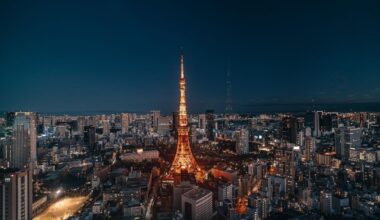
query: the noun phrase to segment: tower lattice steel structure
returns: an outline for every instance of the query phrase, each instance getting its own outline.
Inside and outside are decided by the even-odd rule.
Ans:
[[[179,112],[179,116],[177,132],[178,138],[177,143],[176,154],[172,163],[171,168],[171,174],[181,174],[182,172],[186,172],[190,174],[197,174],[201,172],[201,170],[198,165],[192,153],[189,140],[189,133],[187,111],[186,103],[185,86],[184,61],[183,53],[181,54],[180,61],[180,95]]]

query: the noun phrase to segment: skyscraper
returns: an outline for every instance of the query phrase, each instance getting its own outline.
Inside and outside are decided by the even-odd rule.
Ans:
[[[351,148],[355,148],[360,147],[361,143],[361,138],[362,134],[361,133],[361,128],[349,127],[342,127],[338,129],[337,129],[335,133],[335,149],[337,157],[344,160],[349,158],[349,149]]]
[[[184,181],[179,184],[174,186],[173,189],[173,209],[176,210],[181,210],[182,208],[182,194],[186,193],[186,192],[196,188],[198,187],[196,185],[192,185],[191,183],[187,181]]]
[[[192,153],[189,140],[189,133],[187,113],[186,102],[185,87],[185,83],[184,64],[183,55],[181,55],[180,63],[181,61],[180,70],[180,94],[179,117],[177,135],[178,135],[177,144],[176,154],[173,161],[171,168],[171,173],[175,175],[183,173],[195,174],[201,171]]]
[[[320,128],[322,131],[326,131],[331,132],[333,128],[336,128],[337,126],[337,115],[333,113],[327,113],[323,114],[320,120]]]
[[[15,112],[7,112],[6,115],[6,125],[7,127],[11,127],[13,124],[15,117]]]
[[[102,120],[101,123],[103,130],[103,134],[105,135],[109,135],[110,131],[110,121],[108,120]]]
[[[325,215],[331,215],[333,211],[332,202],[332,193],[328,191],[321,191],[320,194],[320,208],[321,212]]]
[[[195,220],[212,219],[213,208],[212,201],[212,192],[209,190],[201,188],[197,188],[189,191],[188,191],[182,195],[182,212],[185,217],[186,220]]]
[[[334,136],[335,134],[335,148],[336,156],[341,159],[346,159],[345,156],[345,149],[344,151],[345,145],[345,141],[344,132],[345,128],[343,127],[336,129]]]
[[[122,113],[121,120],[122,134],[124,134],[128,132],[129,122],[129,114],[127,113]]]
[[[218,185],[218,201],[222,201],[226,199],[233,201],[233,185],[230,183],[225,183]]]
[[[295,117],[284,117],[282,120],[282,139],[287,141],[287,142],[295,144],[297,141],[297,121]]]
[[[165,135],[169,134],[170,130],[170,128],[172,117],[168,116],[160,116],[158,120],[158,122],[157,133],[161,135]]]
[[[305,158],[308,162],[312,160],[313,159],[312,156],[314,153],[315,149],[314,145],[315,147],[314,139],[311,135],[311,128],[309,127],[308,126],[305,130]]]
[[[94,126],[90,125],[91,126],[85,126],[84,129],[84,138],[83,138],[85,146],[88,147],[89,151],[93,152],[95,149],[95,132],[96,130]]]
[[[236,153],[240,155],[245,154],[247,154],[249,151],[249,132],[247,129],[243,128],[237,130],[234,135],[236,144]]]
[[[268,198],[260,196],[261,195],[251,194],[248,198],[248,206],[251,208],[255,209],[256,211],[255,215],[259,218],[256,219],[264,219],[268,216],[269,212],[269,208],[268,203],[269,203]]]
[[[26,166],[30,164],[34,165],[37,160],[36,143],[37,139],[35,118],[35,114],[30,112],[17,112],[15,115],[15,120],[13,126],[13,137],[11,154],[10,165],[13,168],[17,168],[22,169]]]
[[[2,152],[1,158],[7,162],[7,167],[9,167],[9,164],[11,160],[12,154],[11,156],[12,148],[12,137],[10,136],[8,136],[3,139],[0,139],[0,147],[2,151],[1,154]]]
[[[199,128],[205,130],[206,128],[206,116],[205,114],[201,114],[199,115],[198,126]]]
[[[320,120],[321,112],[319,111],[315,111],[314,114],[314,137],[320,137],[321,135],[320,124]]]
[[[156,132],[158,127],[158,122],[160,115],[160,111],[156,110],[154,110],[152,111],[151,112],[150,116],[151,120],[151,126]]]
[[[20,171],[19,170],[7,169],[0,172],[0,211],[0,219],[15,220],[32,220],[32,175],[29,169],[24,170]]]

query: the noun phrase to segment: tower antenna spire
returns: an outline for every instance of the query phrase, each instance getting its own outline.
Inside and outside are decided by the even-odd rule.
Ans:
[[[181,79],[184,78],[184,58],[183,47],[181,47],[180,63],[180,75]]]
[[[226,79],[226,95],[225,108],[225,112],[227,113],[231,113],[232,111],[232,106],[231,89],[231,81],[230,77],[231,67],[230,61],[229,61],[227,66]]]

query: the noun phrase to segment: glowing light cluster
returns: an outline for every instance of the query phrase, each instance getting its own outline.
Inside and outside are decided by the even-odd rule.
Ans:
[[[58,201],[53,204],[46,210],[42,213],[34,218],[32,219],[37,220],[47,220],[45,219],[53,220],[57,220],[66,219],[73,215],[76,212],[84,205],[84,203],[88,198],[89,197],[82,196],[80,197],[67,197]]]

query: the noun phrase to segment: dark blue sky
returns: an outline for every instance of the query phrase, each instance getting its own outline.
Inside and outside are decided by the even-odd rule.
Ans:
[[[33,1],[0,1],[0,110],[29,110],[47,112],[80,111],[144,111],[155,109],[171,112],[177,108],[180,46],[184,47],[188,100],[190,111],[203,111],[207,108],[223,109],[225,97],[225,80],[227,62],[231,62],[232,96],[235,110],[248,109],[251,104],[262,103],[348,102],[380,101],[380,1],[238,1],[147,1]]]

